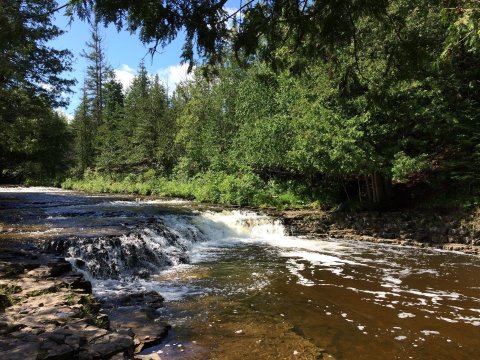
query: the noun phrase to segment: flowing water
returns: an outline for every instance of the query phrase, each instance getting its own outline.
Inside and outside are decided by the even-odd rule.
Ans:
[[[478,359],[480,348],[480,258],[451,252],[349,241],[288,236],[280,221],[250,211],[210,209],[191,203],[173,200],[141,200],[129,197],[90,196],[49,189],[0,189],[0,239],[32,239],[44,242],[48,248],[60,251],[93,281],[95,295],[104,299],[128,292],[154,290],[166,297],[165,307],[158,311],[173,326],[168,336],[160,345],[144,350],[144,354],[155,352],[165,359]]]

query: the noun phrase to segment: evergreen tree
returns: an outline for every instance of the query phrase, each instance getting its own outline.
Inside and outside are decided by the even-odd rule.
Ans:
[[[109,174],[115,169],[120,169],[124,161],[124,155],[122,147],[123,141],[121,127],[124,120],[124,98],[122,84],[115,79],[113,74],[110,80],[106,85],[104,94],[105,106],[103,113],[103,121],[98,130],[98,154],[96,159],[96,163],[99,168],[106,170]]]
[[[91,37],[90,41],[86,43],[87,50],[83,51],[82,55],[87,60],[86,85],[86,90],[95,126],[99,127],[102,123],[103,110],[105,105],[104,92],[104,88],[112,72],[106,60],[103,47],[103,40],[100,34],[98,20],[95,20],[91,26]]]
[[[69,92],[69,87],[74,84],[74,80],[64,79],[60,76],[62,72],[71,70],[71,64],[72,54],[67,50],[57,50],[47,45],[49,41],[63,34],[62,30],[52,24],[51,15],[56,6],[55,2],[48,0],[3,0],[0,9],[0,69],[0,123],[15,121],[17,116],[27,116],[31,113],[36,114],[38,108],[42,109],[49,106],[58,107],[66,104],[66,100],[61,97],[62,93]]]
[[[127,161],[130,165],[149,166],[153,160],[155,155],[155,148],[157,133],[157,127],[150,113],[150,80],[147,71],[143,62],[141,62],[139,68],[126,97],[125,104],[125,108],[126,118],[124,130],[125,130],[126,142],[125,146],[130,149]]]
[[[94,121],[89,106],[89,100],[85,84],[83,90],[83,94],[80,105],[78,107],[75,112],[72,124],[75,139],[74,144],[74,152],[75,156],[76,172],[82,175],[86,169],[93,165],[94,159]]]
[[[157,73],[154,78],[150,88],[150,103],[149,116],[153,125],[152,127],[155,135],[155,148],[153,149],[155,162],[156,167],[164,172],[171,169],[174,159],[173,148],[175,132],[176,132],[174,120],[169,107],[167,90],[161,82]]]
[[[58,119],[54,119],[56,115],[51,109],[65,105],[68,101],[62,96],[70,91],[70,87],[75,81],[62,78],[62,72],[71,70],[71,53],[67,50],[56,50],[49,45],[49,41],[64,33],[59,28],[52,24],[51,17],[56,6],[55,1],[45,0],[3,0],[0,6],[0,170],[0,180],[13,181],[24,179],[29,176],[27,163],[43,164],[40,153],[50,158],[53,153],[46,150],[50,143],[42,144],[43,149],[39,152],[33,152],[25,142],[27,138],[34,144],[42,140],[33,136],[43,136],[44,132],[32,130],[37,129],[36,124],[53,124],[58,120],[58,129],[52,130],[52,134],[61,135],[65,129],[63,123]],[[66,151],[56,153],[58,164],[64,164]],[[50,139],[54,149],[56,143],[62,139]],[[31,176],[38,175],[40,171],[35,171]]]

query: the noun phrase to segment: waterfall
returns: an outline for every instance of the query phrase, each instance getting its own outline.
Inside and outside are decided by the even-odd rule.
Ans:
[[[219,212],[208,211],[200,212],[190,215],[168,214],[155,217],[128,228],[126,232],[119,236],[83,237],[73,237],[66,239],[56,239],[51,241],[46,245],[50,248],[60,252],[70,260],[74,266],[96,279],[117,279],[133,277],[146,278],[166,268],[180,264],[190,262],[190,250],[198,243],[209,243],[265,240],[275,238],[284,238],[285,230],[280,221],[261,214],[236,210]]]

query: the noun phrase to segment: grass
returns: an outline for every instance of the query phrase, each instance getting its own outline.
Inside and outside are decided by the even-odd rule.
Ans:
[[[13,295],[18,293],[22,291],[22,290],[19,286],[13,285],[0,285],[0,310],[4,310],[6,308],[15,304],[16,300]]]
[[[326,202],[314,198],[304,189],[295,182],[283,182],[271,181],[265,182],[256,175],[251,173],[237,174],[229,174],[222,172],[206,172],[191,178],[169,178],[152,176],[151,171],[145,173],[138,175],[131,174],[110,176],[94,172],[86,172],[83,178],[79,179],[70,178],[63,182],[62,187],[67,189],[90,192],[111,193],[124,193],[146,195],[154,195],[164,197],[174,197],[208,203],[213,203],[227,205],[244,205],[259,207],[273,207],[281,209],[292,208],[318,208]]]
[[[82,305],[81,312],[82,310],[82,316],[86,318],[90,319],[91,324],[96,326],[100,328],[107,329],[109,328],[109,322],[108,317],[104,316],[100,316],[100,305],[94,297],[90,295],[83,295],[80,299],[79,303]]]
[[[27,297],[35,297],[53,293],[57,292],[63,286],[61,285],[55,285],[48,288],[36,290],[31,291],[26,294]]]

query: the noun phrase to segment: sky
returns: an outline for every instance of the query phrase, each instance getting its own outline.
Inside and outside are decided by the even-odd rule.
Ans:
[[[117,78],[126,89],[133,79],[139,64],[143,59],[148,72],[153,75],[158,74],[171,93],[175,88],[176,84],[185,80],[190,76],[187,72],[188,64],[181,64],[180,54],[183,45],[184,35],[180,34],[173,42],[163,49],[159,49],[160,54],[156,53],[153,58],[148,52],[148,46],[143,45],[136,34],[131,34],[126,31],[117,32],[114,26],[106,28],[101,27],[101,33],[107,62],[114,70]],[[66,78],[73,78],[77,80],[77,84],[71,89],[75,92],[69,95],[70,103],[68,107],[59,110],[67,115],[70,120],[80,102],[80,95],[87,64],[81,53],[86,48],[85,43],[90,40],[90,29],[88,23],[76,19],[69,25],[69,20],[62,11],[54,15],[54,23],[66,33],[50,42],[51,46],[57,49],[69,49],[73,54],[73,68],[72,72],[64,74]],[[226,5],[226,10],[230,13],[236,10],[241,3],[241,0],[229,0]]]

